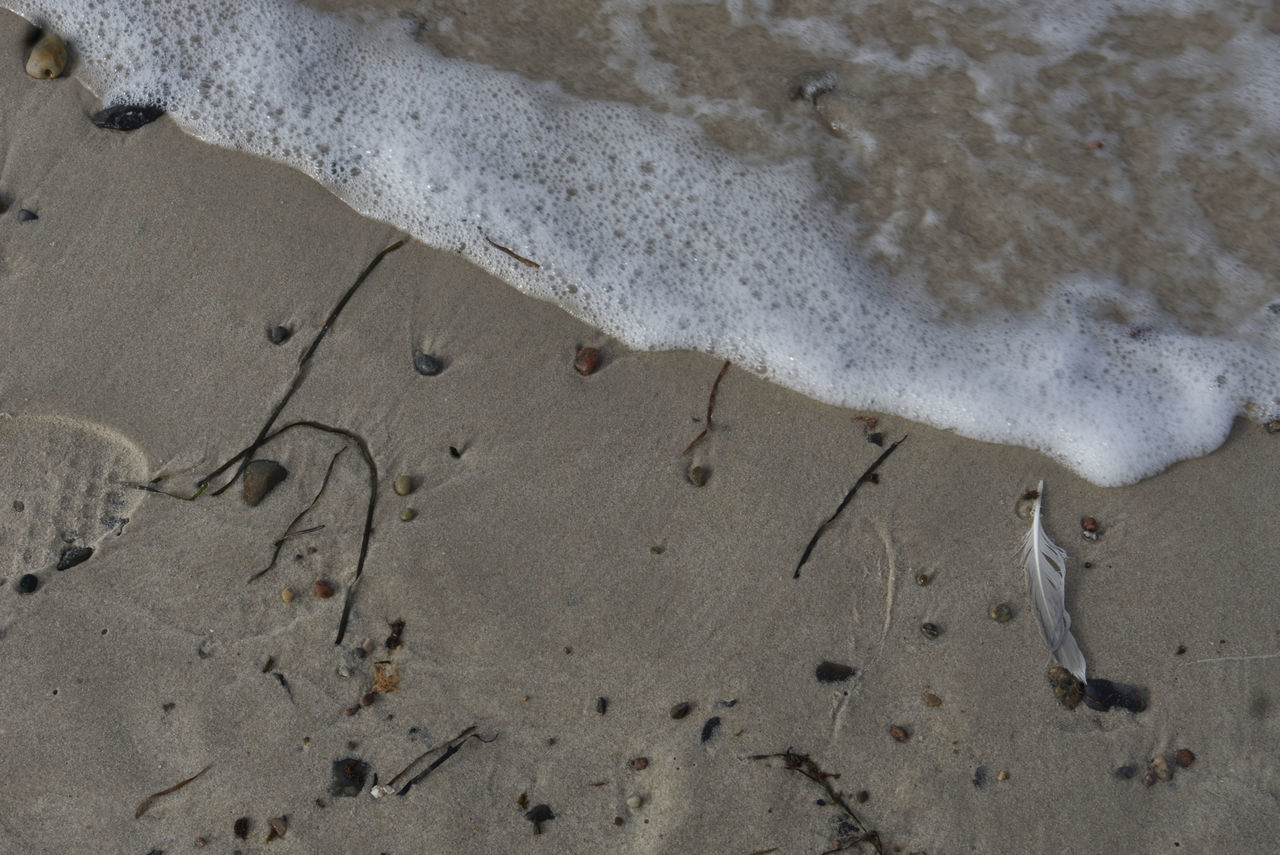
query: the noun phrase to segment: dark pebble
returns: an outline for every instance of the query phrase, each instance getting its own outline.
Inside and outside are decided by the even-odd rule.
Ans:
[[[890,732],[893,739],[899,742],[906,742],[909,738],[909,732],[906,728],[899,725],[892,725],[890,728]]]
[[[598,714],[603,715],[607,713],[608,702],[606,698],[598,696],[595,707]]]
[[[420,351],[414,354],[414,368],[421,376],[438,376],[443,370],[443,364],[439,359],[432,355]]]
[[[370,691],[361,696],[360,705],[366,708],[373,705],[377,698],[377,693]]]
[[[267,337],[272,344],[280,345],[289,339],[292,334],[290,329],[284,326],[276,326],[268,330]]]
[[[59,571],[63,571],[78,565],[86,561],[92,556],[94,551],[92,547],[68,547],[63,549],[56,568]]]
[[[596,348],[585,347],[578,349],[574,362],[574,368],[581,375],[589,375],[595,372],[599,366],[600,360],[600,353]]]
[[[1114,775],[1118,778],[1124,780],[1132,779],[1136,774],[1137,770],[1131,765],[1123,765],[1114,770]]]
[[[546,804],[536,804],[524,814],[525,818],[533,824],[535,834],[541,834],[541,823],[555,819],[555,815],[551,808]]]
[[[18,216],[20,221],[25,222],[38,220],[38,215],[32,211],[24,208],[19,211]]]
[[[822,661],[815,669],[815,677],[819,682],[824,683],[842,682],[854,675],[855,669],[846,665],[829,661]]]
[[[928,639],[935,639],[941,634],[941,629],[935,624],[927,622],[921,625],[921,633]]]
[[[349,757],[332,761],[332,777],[329,791],[332,796],[357,797],[363,789],[369,770],[368,765],[359,758]]]
[[[708,477],[708,472],[706,468],[702,466],[692,466],[688,472],[688,479],[691,484],[696,487],[701,487],[706,484]]]
[[[38,577],[33,574],[28,573],[23,575],[17,582],[17,592],[23,594],[28,594],[34,592],[37,588],[39,584]]]
[[[641,756],[628,761],[628,767],[634,771],[642,771],[648,767],[649,763],[648,758]]]
[[[1083,688],[1083,700],[1090,709],[1104,712],[1116,707],[1136,713],[1144,711],[1148,706],[1144,691],[1131,686],[1096,677],[1090,678]]]
[[[921,573],[916,576],[915,580],[917,585],[923,587],[929,585],[933,578],[929,574]]]
[[[866,437],[867,441],[878,446],[883,446],[884,440],[883,434],[878,432],[868,433]]]
[[[13,500],[12,507],[15,512],[23,512],[25,509],[25,504],[20,500]]]
[[[1187,748],[1177,749],[1175,757],[1177,765],[1182,768],[1189,768],[1194,762],[1196,758],[1195,754]]]
[[[866,790],[861,790],[856,793],[855,800],[859,803],[865,803],[869,800],[870,796],[869,792]]]
[[[164,115],[165,109],[150,105],[116,105],[107,108],[94,115],[92,119],[93,123],[101,128],[114,130],[129,131],[135,130],[152,122]]]
[[[325,599],[332,597],[334,593],[334,588],[326,580],[317,580],[313,586],[313,592],[318,598]]]
[[[273,460],[259,459],[253,461],[245,468],[243,490],[244,501],[250,506],[256,506],[277,486],[287,477],[288,473],[284,466]]]
[[[687,702],[681,702],[672,707],[669,714],[672,719],[681,719],[687,716],[692,709],[692,705]]]
[[[250,820],[247,816],[236,819],[233,825],[233,834],[239,839],[246,839],[248,835],[250,827]]]
[[[975,788],[981,788],[985,786],[987,782],[987,768],[983,765],[978,765],[975,769],[971,777],[971,782]]]
[[[1083,695],[1083,688],[1079,680],[1068,670],[1060,666],[1055,665],[1049,669],[1048,678],[1054,694],[1064,709],[1074,710],[1079,703]]]
[[[707,720],[702,728],[700,742],[705,743],[712,739],[716,731],[721,726],[721,718],[717,716]]]

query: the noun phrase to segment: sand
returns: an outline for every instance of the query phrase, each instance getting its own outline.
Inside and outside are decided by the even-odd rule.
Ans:
[[[386,257],[332,325],[278,423],[309,420],[344,429],[366,442],[377,468],[377,499],[367,561],[343,644],[333,643],[359,554],[370,478],[355,441],[298,428],[259,451],[289,469],[289,478],[254,509],[233,489],[188,503],[126,486],[143,480],[180,493],[254,439],[331,309],[377,252],[402,237],[390,226],[361,218],[302,174],[186,137],[169,118],[127,135],[96,129],[87,119],[101,105],[73,79],[33,81],[20,70],[28,24],[0,16],[3,166],[0,171],[0,656],[0,852],[821,853],[853,838],[822,786],[762,754],[805,753],[889,852],[1266,852],[1280,834],[1275,746],[1280,740],[1280,600],[1274,584],[1280,438],[1242,421],[1223,449],[1129,488],[1099,489],[1033,451],[977,443],[895,417],[825,407],[731,366],[719,387],[712,431],[690,454],[720,362],[698,353],[636,353],[445,252],[412,242]],[[1144,688],[1145,712],[1063,710],[1045,679],[1051,660],[1029,613],[1016,548],[1027,525],[1018,498],[1044,479],[1046,529],[1070,554],[1067,604],[1092,674]],[[797,580],[792,574],[806,543],[882,449],[857,417],[875,418],[886,443],[907,437],[821,539]],[[458,748],[405,796],[370,797],[429,747]],[[252,583],[343,447],[321,496],[271,571]],[[333,762],[353,758],[368,766],[360,796],[333,795]],[[394,665],[400,684],[361,708],[379,661]],[[601,370],[583,378],[571,366],[580,345],[602,350]],[[819,683],[814,668],[828,659],[856,669],[845,682]],[[90,560],[60,572],[56,561],[66,545],[94,547]],[[412,370],[417,348],[445,360],[436,378]],[[134,814],[142,801],[209,766],[205,775]],[[1155,757],[1170,763],[1172,781],[1141,781]],[[525,810],[541,803],[554,813],[536,837]],[[1011,603],[1015,619],[1001,625],[986,616],[996,602]],[[268,847],[269,819],[284,816],[288,830]],[[1081,537],[1082,516],[1101,522],[1096,542]],[[401,646],[385,647],[394,620],[404,620]],[[284,345],[267,341],[275,324],[294,330]],[[408,497],[391,489],[401,473],[417,483]],[[686,480],[692,464],[710,473],[700,489]],[[18,594],[18,576],[31,572],[39,590]],[[339,592],[326,600],[312,591],[322,578]],[[1196,755],[1188,769],[1173,762],[1183,747]]]

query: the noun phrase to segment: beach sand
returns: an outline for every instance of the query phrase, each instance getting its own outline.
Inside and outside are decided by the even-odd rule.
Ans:
[[[260,449],[290,475],[256,508],[242,501],[239,486],[189,503],[125,486],[141,480],[188,495],[198,479],[254,440],[334,305],[378,252],[402,237],[393,227],[362,218],[301,173],[190,139],[168,118],[126,135],[93,127],[98,100],[72,79],[34,81],[21,72],[29,25],[9,13],[0,17],[3,164],[0,173],[0,690],[0,852],[820,853],[854,840],[852,821],[821,786],[771,754],[806,754],[887,852],[1263,852],[1280,836],[1276,747],[1280,740],[1280,600],[1275,583],[1280,437],[1242,420],[1223,449],[1128,488],[1099,489],[1034,451],[979,443],[892,416],[828,408],[731,366],[718,387],[713,428],[688,456],[721,362],[699,353],[637,353],[446,252],[410,242],[384,259],[333,323],[277,425],[308,419],[358,435],[377,464],[377,501],[366,563],[343,644],[333,644],[360,550],[370,478],[356,441],[300,427]],[[1018,497],[1045,480],[1045,529],[1070,553],[1067,604],[1092,674],[1144,688],[1146,711],[1062,709],[1045,679],[1051,660],[1029,610],[1017,549],[1027,525]],[[370,797],[428,748],[458,749],[404,796]],[[796,564],[814,532],[888,444],[907,437],[822,536],[797,579]],[[357,797],[333,795],[334,764],[355,758],[369,773]],[[295,525],[273,570],[251,584],[344,447],[314,508]],[[571,367],[578,346],[600,348],[601,369],[584,378]],[[400,681],[362,708],[379,662]],[[66,545],[94,547],[91,559],[60,572],[54,568]],[[855,668],[847,681],[819,683],[814,669],[826,660]],[[413,371],[418,348],[444,359],[438,377]],[[1142,783],[1155,757],[1167,761],[1173,780]],[[554,813],[537,834],[524,811],[542,803]],[[208,768],[200,778],[136,811],[145,798]],[[265,846],[272,817],[288,818],[284,837]],[[1015,618],[997,624],[987,610],[1005,601]],[[1081,537],[1084,516],[1102,524],[1096,542]],[[294,331],[280,346],[265,335],[276,324]],[[391,489],[401,473],[416,481],[407,497]],[[35,593],[17,592],[23,573],[39,578]],[[702,488],[688,482],[692,465],[709,473]],[[317,597],[315,581],[328,580],[338,595]],[[402,645],[384,644],[399,619]]]

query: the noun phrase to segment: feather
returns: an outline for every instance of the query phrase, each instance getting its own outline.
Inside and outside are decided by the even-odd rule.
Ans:
[[[1032,527],[1023,540],[1020,554],[1027,576],[1028,591],[1032,608],[1049,649],[1059,663],[1082,681],[1086,683],[1086,668],[1084,656],[1070,631],[1071,618],[1065,609],[1065,586],[1066,552],[1048,537],[1041,523],[1041,508],[1044,484],[1041,480],[1032,514]]]

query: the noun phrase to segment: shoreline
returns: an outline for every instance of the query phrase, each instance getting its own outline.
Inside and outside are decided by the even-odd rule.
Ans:
[[[839,779],[866,826],[903,851],[1156,851],[1266,848],[1280,830],[1273,808],[1280,781],[1267,749],[1280,737],[1274,686],[1280,667],[1272,524],[1280,439],[1240,420],[1223,449],[1126,488],[1097,488],[1037,452],[976,442],[895,417],[829,408],[731,367],[718,387],[713,429],[686,458],[681,452],[700,430],[720,360],[700,354],[631,352],[552,306],[524,296],[452,254],[412,243],[386,258],[333,325],[285,414],[353,429],[370,444],[380,474],[374,531],[346,642],[331,644],[360,543],[367,475],[348,450],[303,527],[269,575],[245,584],[317,491],[339,439],[292,434],[263,449],[291,474],[257,509],[232,492],[187,503],[147,494],[129,509],[121,534],[106,532],[85,491],[111,487],[106,455],[81,437],[104,433],[176,485],[200,476],[252,440],[335,302],[375,254],[400,236],[390,226],[363,219],[301,173],[187,138],[166,118],[131,135],[99,131],[86,121],[97,101],[74,81],[32,82],[17,69],[0,78],[16,119],[4,129],[0,335],[12,353],[0,369],[0,433],[36,416],[65,418],[62,445],[12,441],[0,462],[0,483],[38,483],[22,495],[0,495],[0,523],[9,557],[0,604],[1,688],[15,702],[1,727],[7,778],[0,841],[29,850],[190,851],[259,851],[272,817],[288,817],[281,851],[418,851],[823,852],[840,836],[839,813],[817,785],[756,754],[801,751]],[[1044,678],[1050,659],[1027,608],[1016,548],[1025,528],[1016,499],[1044,478],[1046,529],[1069,553],[1067,604],[1092,674],[1144,687],[1151,699],[1144,713],[1063,711]],[[95,555],[65,572],[40,565],[34,594],[14,591],[23,548],[53,550],[50,518],[81,518]],[[370,799],[373,772],[385,783],[423,751],[475,725],[487,743],[470,740],[407,796]],[[854,416],[875,417],[886,444],[909,437],[822,537],[798,580],[791,575],[806,543],[882,449]],[[332,762],[354,756],[370,767],[359,798],[331,795]],[[1148,762],[1187,747],[1197,760],[1149,789],[1140,780]],[[378,660],[395,663],[400,686],[360,708]],[[583,378],[571,366],[580,345],[601,348],[602,368]],[[207,774],[133,817],[139,802],[212,764]],[[856,669],[846,682],[818,683],[813,672],[825,660]],[[439,377],[413,371],[416,348],[445,359]],[[554,811],[537,838],[517,800]],[[3,43],[13,56],[26,25],[4,15]],[[999,625],[986,616],[994,602],[1011,603],[1015,619]],[[1103,524],[1096,543],[1079,535],[1083,515]],[[394,620],[405,620],[402,647],[384,645]],[[400,473],[417,481],[408,497],[391,489]],[[281,346],[265,337],[279,323],[294,330]],[[689,465],[708,469],[705,487],[688,483]],[[232,832],[238,817],[252,819],[247,842]],[[331,599],[312,593],[321,578],[339,590]]]

